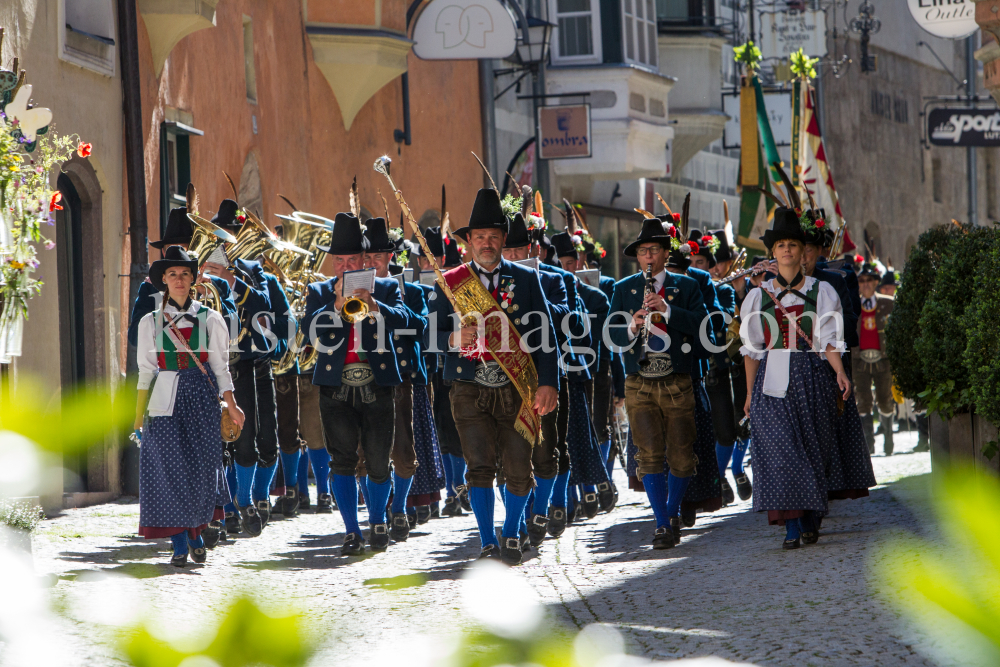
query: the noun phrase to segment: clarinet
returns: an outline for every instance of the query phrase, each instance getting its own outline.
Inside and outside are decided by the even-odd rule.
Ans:
[[[646,367],[650,362],[648,358],[648,342],[650,326],[653,316],[653,312],[648,312],[646,316],[640,336],[641,348],[638,363],[641,367]],[[645,286],[643,295],[642,308],[645,308],[645,303],[646,299],[652,292],[655,286],[655,282],[652,275],[652,264],[648,264],[644,273],[645,282]]]

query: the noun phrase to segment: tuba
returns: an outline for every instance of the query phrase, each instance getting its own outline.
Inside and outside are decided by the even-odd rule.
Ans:
[[[192,238],[188,246],[188,252],[196,257],[199,276],[212,253],[224,243],[237,241],[233,235],[196,214],[188,213],[187,217],[192,222],[193,228]],[[213,310],[220,312],[222,299],[214,285],[209,281],[192,285],[192,298],[197,299]],[[204,297],[199,293],[199,289],[205,289]]]

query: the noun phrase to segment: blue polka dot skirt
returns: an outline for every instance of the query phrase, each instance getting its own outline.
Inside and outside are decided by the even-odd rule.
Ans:
[[[607,470],[603,462],[595,429],[591,419],[586,390],[586,384],[581,382],[568,382],[569,408],[566,440],[570,461],[570,485],[595,485],[609,481]]]
[[[444,468],[434,421],[433,410],[429,400],[426,385],[413,385],[413,428],[416,457],[418,463],[409,495],[413,496],[432,493],[445,488]]]

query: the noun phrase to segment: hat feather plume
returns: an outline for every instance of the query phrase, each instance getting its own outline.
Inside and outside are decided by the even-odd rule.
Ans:
[[[233,193],[233,199],[238,202],[239,198],[238,190],[232,178],[228,174],[227,172],[223,171],[223,173],[229,184]]]
[[[195,215],[199,214],[200,199],[193,184],[194,183],[189,183],[186,192],[186,206],[188,213]]]
[[[634,212],[635,211],[643,215],[645,219],[649,219],[656,218],[656,215],[644,209],[638,208],[634,208]]]
[[[576,217],[574,214],[572,206],[567,199],[563,198],[563,202],[565,207],[566,227],[566,231],[571,235],[575,234],[577,230]]]
[[[350,210],[353,216],[360,218],[360,204],[359,200],[356,175],[349,190],[349,202]]]
[[[499,194],[499,190],[496,185],[491,174],[477,154],[475,152],[471,152],[477,161],[480,165],[487,176],[491,184],[493,190]]]
[[[681,219],[681,232],[686,239],[688,237],[689,227],[691,194],[692,193],[688,192],[683,203]]]
[[[788,201],[795,210],[800,211],[802,210],[801,200],[798,193],[787,174],[778,161],[771,164],[778,173],[786,192]]]
[[[526,219],[530,212],[532,204],[532,188],[528,185],[523,185],[521,188],[521,196],[522,200],[521,205],[521,210],[522,216]]]
[[[279,193],[278,196],[283,200],[292,208],[293,212],[299,210],[297,206],[287,197]]]
[[[543,199],[540,191],[535,191],[534,196],[534,213],[539,216],[544,218],[543,211]]]
[[[655,193],[658,199],[661,204],[666,210],[668,214],[672,215],[673,213],[669,206],[663,198],[659,193]]]

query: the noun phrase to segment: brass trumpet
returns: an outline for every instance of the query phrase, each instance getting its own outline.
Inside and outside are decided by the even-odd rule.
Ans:
[[[201,275],[204,265],[216,248],[227,242],[232,243],[237,240],[233,235],[196,214],[188,213],[187,217],[193,223],[193,231],[191,240],[188,245],[188,252],[197,259],[198,275]],[[221,313],[221,296],[216,288],[209,280],[203,283],[195,283],[192,287],[192,298],[200,301],[206,306]],[[199,289],[205,289],[204,298],[200,292]]]
[[[353,297],[347,297],[341,311],[342,318],[353,324],[362,320],[369,315],[369,308],[367,303],[360,298],[351,296]]]

